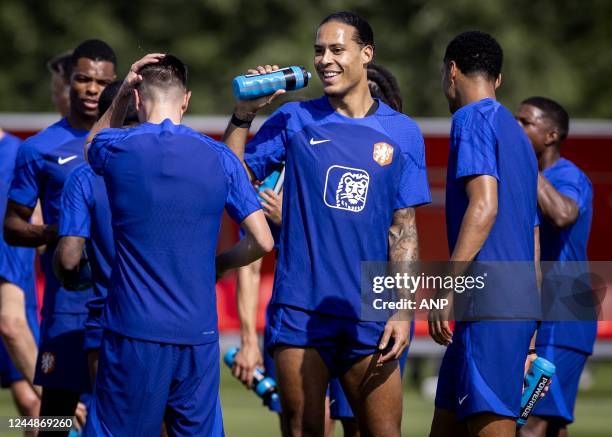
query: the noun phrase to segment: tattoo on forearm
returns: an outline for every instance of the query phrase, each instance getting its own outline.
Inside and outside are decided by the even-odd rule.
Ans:
[[[394,211],[392,226],[389,229],[389,261],[416,261],[418,258],[418,238],[415,217],[415,212],[414,208],[405,208]]]

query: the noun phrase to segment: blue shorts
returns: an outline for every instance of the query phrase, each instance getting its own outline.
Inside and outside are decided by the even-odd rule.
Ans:
[[[458,420],[462,420],[473,414],[488,412],[503,416],[518,417],[522,392],[525,362],[531,339],[536,329],[536,321],[480,321],[476,322],[456,322],[452,343],[448,346],[440,368],[435,403],[436,408],[444,409],[456,412]]]
[[[574,421],[574,408],[581,374],[589,356],[585,353],[577,350],[549,345],[536,348],[538,356],[545,358],[555,364],[556,371],[547,395],[537,403],[532,414],[540,416],[560,418],[565,422],[570,423]]]
[[[330,381],[328,393],[330,400],[330,417],[335,420],[350,419],[354,419],[354,414],[347,398],[343,391],[339,378],[335,378]],[[403,378],[404,372],[409,350],[409,346],[402,354],[399,359],[399,365],[402,378]],[[410,336],[411,342],[414,335],[414,321],[411,325],[411,331]]]
[[[0,341],[0,387],[5,388],[9,388],[14,382],[25,379],[23,376],[14,365],[2,341]],[[30,305],[26,301],[26,317],[30,329],[37,344],[39,339],[38,309],[36,305]]]
[[[378,344],[384,330],[385,322],[378,322],[360,321],[329,315],[281,304],[269,305],[269,322],[266,327],[269,342],[266,347],[272,355],[275,347],[283,345],[316,349],[326,365],[332,377],[341,376],[361,358],[378,352]]]
[[[88,365],[87,353],[84,348],[84,324],[88,314],[53,314],[43,318],[41,326],[41,337],[34,381],[37,384],[47,388],[68,390],[79,393],[90,392],[91,386]]]
[[[219,343],[215,342],[198,345],[174,345],[133,339],[105,330],[102,342],[99,365],[93,399],[85,431],[85,436],[158,436],[165,420],[169,435],[190,436],[223,436],[222,418],[219,397]]]
[[[23,289],[26,294],[26,300],[30,295],[35,296],[34,283],[34,271],[35,249],[31,248],[9,246],[4,241],[0,241],[0,281],[4,281],[12,283]]]

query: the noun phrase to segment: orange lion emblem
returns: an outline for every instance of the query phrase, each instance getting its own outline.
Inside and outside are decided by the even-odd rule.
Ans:
[[[373,153],[373,159],[381,166],[386,166],[392,162],[394,149],[390,144],[383,142],[378,143],[374,144]]]

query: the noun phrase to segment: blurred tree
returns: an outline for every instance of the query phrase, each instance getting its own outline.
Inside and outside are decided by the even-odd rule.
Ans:
[[[324,16],[335,10],[353,10],[367,18],[374,28],[377,45],[377,61],[389,67],[399,79],[407,113],[416,116],[446,116],[448,112],[440,88],[441,59],[446,45],[452,37],[463,30],[478,29],[492,33],[505,49],[504,81],[499,98],[512,108],[524,97],[537,94],[559,99],[575,117],[612,117],[612,89],[606,81],[612,76],[612,25],[612,2],[605,0],[576,1],[566,0],[413,0],[379,2],[372,0],[256,0],[133,0],[129,2],[117,0],[58,0],[54,1],[2,0],[0,4],[0,55],[3,60],[0,72],[0,111],[51,111],[48,76],[44,63],[54,55],[92,37],[104,39],[116,49],[119,59],[119,74],[123,75],[131,63],[146,52],[155,51],[173,52],[190,65],[192,91],[194,92],[190,113],[227,114],[233,106],[230,83],[232,77],[257,64],[303,65],[312,70],[312,46],[317,25]],[[316,79],[307,89],[291,96],[316,97],[322,90]]]

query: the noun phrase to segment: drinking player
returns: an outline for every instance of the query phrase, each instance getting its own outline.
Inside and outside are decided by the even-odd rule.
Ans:
[[[111,107],[93,128],[88,139],[93,140],[86,155],[94,171],[104,177],[112,215],[115,256],[103,319],[104,332],[94,394],[86,429],[87,435],[158,435],[164,420],[169,435],[220,435],[219,370],[219,353],[215,287],[215,278],[226,270],[250,263],[272,249],[273,241],[255,194],[240,163],[227,147],[180,124],[191,94],[187,89],[187,68],[175,56],[151,54],[133,64]],[[215,258],[215,251],[223,209],[242,226],[247,236],[231,249]],[[128,101],[133,94],[141,125],[129,129],[105,128],[122,126]]]
[[[443,89],[453,115],[451,131],[446,193],[446,220],[451,261],[522,261],[530,267],[537,258],[537,185],[537,165],[528,139],[510,112],[496,100],[496,90],[501,83],[502,49],[493,36],[477,31],[461,33],[448,44],[443,60]],[[446,313],[430,312],[429,332],[436,342],[448,346],[440,368],[431,435],[514,436],[516,432],[516,418],[519,414],[525,364],[540,312],[535,302],[539,302],[535,271],[521,275],[521,279],[512,288],[486,289],[484,293],[496,293],[490,302],[508,302],[513,304],[512,316],[526,321],[458,321],[452,333]]]
[[[569,115],[559,103],[544,97],[532,97],[523,101],[516,112],[516,117],[530,140],[538,161],[538,205],[541,218],[540,233],[541,259],[545,261],[574,262],[587,261],[587,246],[592,216],[592,200],[593,192],[590,180],[576,165],[561,156],[561,146],[569,131]],[[537,354],[555,363],[556,371],[547,396],[538,403],[527,423],[521,430],[522,436],[568,436],[567,426],[575,420],[573,413],[581,374],[588,357],[592,354],[597,332],[597,321],[544,321],[539,328],[536,344]]]
[[[367,80],[367,66],[374,57],[373,31],[365,20],[351,12],[338,12],[325,18],[316,32],[314,65],[323,84],[325,96],[315,100],[288,103],[280,107],[265,123],[245,149],[249,126],[257,111],[283,92],[250,101],[238,101],[224,139],[244,163],[253,180],[262,180],[281,162],[286,161],[281,236],[267,330],[271,339],[269,346],[274,355],[283,413],[285,435],[320,435],[324,433],[325,395],[330,377],[339,377],[362,431],[367,434],[400,436],[402,393],[398,359],[409,343],[410,324],[406,314],[399,313],[387,322],[361,321],[360,262],[368,260],[393,261],[416,260],[418,248],[414,208],[431,200],[426,177],[423,139],[416,123],[371,96]],[[248,71],[254,74],[272,72],[270,65]]]
[[[85,304],[90,297],[91,291],[75,293],[63,289],[52,271],[52,259],[56,241],[61,191],[67,176],[72,169],[82,162],[82,147],[71,140],[86,135],[98,116],[98,100],[103,88],[114,80],[116,59],[114,52],[107,44],[99,40],[88,40],[79,45],[72,54],[72,64],[69,115],[24,142],[19,151],[5,219],[5,238],[10,244],[32,247],[47,244],[47,250],[40,260],[45,274],[45,291],[42,311],[41,338],[34,382],[43,387],[41,416],[72,416],[81,393],[90,389],[87,362],[83,347],[84,324],[87,313]],[[41,201],[45,225],[38,225],[29,223],[37,198]]]

